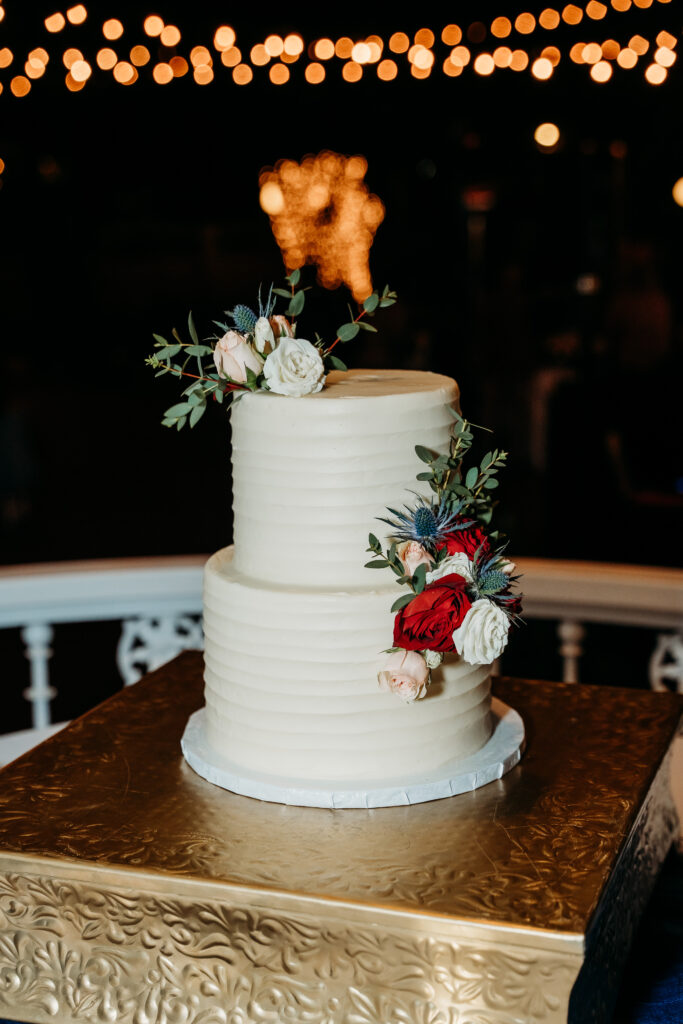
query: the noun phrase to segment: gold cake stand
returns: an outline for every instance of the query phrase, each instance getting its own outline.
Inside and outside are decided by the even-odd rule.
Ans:
[[[102,1024],[508,1024],[570,1021],[607,1023],[628,944],[674,833],[667,755],[680,718],[681,700],[668,694],[500,679],[496,695],[522,713],[529,743],[521,763],[501,780],[468,794],[416,806],[340,811],[269,804],[223,791],[197,777],[182,759],[179,742],[188,716],[202,704],[201,655],[189,652],[108,701],[0,773],[0,1017],[30,1022],[82,1021]]]

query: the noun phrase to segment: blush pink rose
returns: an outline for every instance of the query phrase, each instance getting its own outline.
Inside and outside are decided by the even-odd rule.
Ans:
[[[406,541],[398,546],[396,550],[403,564],[407,574],[412,576],[419,565],[424,564],[428,567],[432,565],[432,559],[424,547],[417,542],[413,541]]]
[[[247,382],[247,368],[252,370],[256,374],[260,374],[263,368],[264,362],[247,342],[243,335],[231,329],[218,341],[213,353],[214,362],[219,373],[239,383]]]
[[[399,650],[390,655],[383,670],[378,673],[379,686],[381,690],[388,691],[400,697],[404,702],[409,703],[424,696],[427,690],[429,679],[429,670],[422,655],[414,651]]]
[[[294,329],[284,315],[277,314],[270,317],[270,325],[275,339],[279,339],[281,337],[294,337]]]

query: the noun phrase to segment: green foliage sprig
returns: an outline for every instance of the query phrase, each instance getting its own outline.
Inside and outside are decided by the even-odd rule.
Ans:
[[[366,568],[379,569],[390,568],[397,578],[395,582],[402,586],[409,586],[411,592],[403,595],[396,600],[391,608],[391,612],[396,612],[405,606],[424,590],[426,583],[426,575],[428,568],[424,563],[418,565],[415,572],[412,576],[407,574],[403,564],[397,552],[397,543],[392,543],[388,549],[383,550],[381,543],[375,535],[370,532],[367,551],[376,557],[364,564]],[[445,547],[434,557],[433,566],[438,565],[447,554]]]

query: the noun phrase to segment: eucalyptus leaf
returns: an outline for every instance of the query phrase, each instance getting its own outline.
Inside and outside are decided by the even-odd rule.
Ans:
[[[205,403],[200,405],[195,406],[190,414],[189,419],[189,425],[192,429],[203,415],[206,409]]]
[[[499,481],[494,478],[490,478],[485,482],[484,487],[487,490],[493,490],[499,486]]]
[[[370,533],[368,539],[369,547],[375,549],[380,547],[380,543],[378,539],[374,534]]]
[[[193,316],[191,310],[188,315],[188,329],[192,340],[195,346],[199,345],[199,340],[194,322]]]
[[[199,357],[212,354],[213,350],[210,346],[199,344],[194,344],[185,347],[185,352],[189,355]]]
[[[164,346],[168,345],[168,344],[167,340],[163,337],[155,333],[152,334],[154,338],[159,344]]]
[[[468,470],[465,481],[465,485],[469,490],[473,489],[477,481],[479,473],[477,467],[472,467]]]
[[[295,293],[291,300],[287,310],[287,315],[291,317],[297,317],[303,310],[305,302],[305,292],[302,290]]]
[[[438,455],[422,445],[415,445],[415,452],[419,459],[424,462],[430,464],[433,462]]]
[[[359,321],[357,326],[362,330],[377,333],[377,328],[372,325],[366,321]]]
[[[300,268],[296,268],[296,269],[292,271],[290,275],[288,275],[286,279],[292,286],[296,286],[300,282],[301,273]]]
[[[365,568],[386,568],[388,564],[385,558],[380,559],[372,560],[365,564]]]
[[[379,306],[380,300],[379,296],[374,292],[364,300],[363,305],[364,310],[368,313],[373,313],[377,308]]]
[[[182,416],[177,422],[176,427],[179,432],[185,425],[187,420],[187,416]]]
[[[433,476],[432,472],[425,472],[417,474],[416,479],[419,481],[426,481],[431,480]]]
[[[347,342],[356,337],[360,329],[359,324],[355,323],[346,323],[339,328],[337,334],[338,337],[341,342]]]
[[[182,417],[191,411],[192,405],[188,402],[183,402],[175,405],[166,410],[165,415],[168,418]]]
[[[390,610],[392,613],[396,612],[400,610],[406,606],[413,600],[414,596],[413,594],[406,594],[398,598],[392,605]]]
[[[329,364],[335,369],[341,371],[347,371],[347,366],[341,359],[334,355],[329,355],[328,360]]]
[[[290,291],[280,288],[273,288],[273,293],[283,298],[290,299],[291,295]]]

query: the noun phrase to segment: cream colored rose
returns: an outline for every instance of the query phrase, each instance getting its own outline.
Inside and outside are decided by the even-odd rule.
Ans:
[[[429,670],[438,668],[443,661],[444,656],[442,652],[430,650],[424,650],[422,654]]]
[[[456,649],[465,661],[472,665],[488,665],[498,658],[507,645],[510,622],[507,615],[499,605],[487,598],[480,598],[473,603],[460,626],[453,633],[453,641]]]
[[[399,650],[390,655],[383,670],[378,673],[379,686],[381,690],[388,691],[400,697],[405,703],[410,703],[424,696],[429,683],[429,671],[426,661],[419,652]]]
[[[510,576],[514,573],[516,568],[516,564],[508,560],[503,560],[499,567],[499,571],[500,571],[509,576]]]
[[[259,317],[256,322],[254,329],[254,344],[259,353],[264,354],[270,353],[275,346],[275,338],[273,330],[269,321],[266,317]]]
[[[432,558],[422,545],[414,541],[408,541],[398,545],[396,551],[404,566],[406,573],[412,576],[419,564],[423,564],[430,566],[433,560]]]
[[[468,582],[472,582],[473,577],[471,561],[464,552],[457,552],[452,555],[448,556],[431,571],[427,572],[426,581],[429,584],[450,574],[455,573],[462,577]]]
[[[220,339],[215,348],[213,354],[214,361],[218,372],[236,382],[243,383],[247,380],[247,368],[258,374],[263,370],[263,361],[247,342],[244,336],[234,330],[230,330]]]
[[[266,382],[271,391],[280,394],[295,397],[299,397],[320,391],[325,381],[324,364],[318,351],[308,340],[285,337],[280,340],[276,349],[268,355],[264,365],[264,374]]]
[[[295,333],[294,326],[287,320],[285,316],[279,314],[277,315],[273,315],[270,319],[270,324],[275,338],[278,339],[282,337],[294,337]]]

